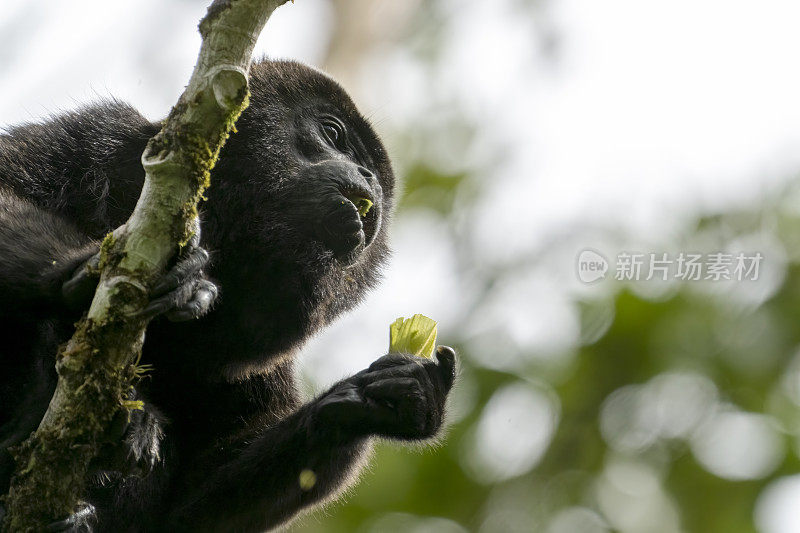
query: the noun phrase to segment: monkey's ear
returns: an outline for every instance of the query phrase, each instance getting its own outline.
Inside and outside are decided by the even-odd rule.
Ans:
[[[452,347],[441,345],[436,348],[436,355],[437,365],[442,379],[445,386],[445,390],[449,391],[454,382],[456,374],[456,353]]]

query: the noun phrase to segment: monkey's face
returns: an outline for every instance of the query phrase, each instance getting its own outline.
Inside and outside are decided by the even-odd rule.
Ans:
[[[325,75],[298,63],[266,61],[252,65],[250,79],[250,104],[237,122],[237,130],[222,149],[203,210],[203,242],[213,255],[208,274],[219,283],[223,298],[209,317],[232,321],[244,330],[242,357],[262,357],[264,353],[281,353],[362,300],[368,290],[378,283],[382,266],[389,255],[386,233],[394,199],[394,174],[381,141],[341,87]]]
[[[318,104],[302,109],[296,116],[292,147],[298,158],[298,169],[276,197],[284,207],[284,213],[294,228],[311,240],[318,242],[342,264],[351,264],[373,243],[380,232],[385,207],[384,192],[380,173],[356,127],[347,123],[340,113]]]
[[[376,134],[341,87],[328,77],[306,66],[289,62],[264,62],[253,65],[250,78],[251,102],[237,124],[238,132],[233,135],[224,148],[209,191],[207,233],[218,249],[228,243],[227,257],[257,268],[284,266],[282,276],[293,267],[307,285],[318,279],[331,284],[338,272],[341,278],[361,280],[368,285],[377,275],[378,266],[388,254],[385,234],[393,204],[394,177],[385,149]],[[241,247],[260,250],[242,258]]]

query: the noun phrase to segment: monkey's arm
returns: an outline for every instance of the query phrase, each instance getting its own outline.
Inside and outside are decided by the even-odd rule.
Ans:
[[[438,362],[398,355],[388,355],[378,360],[366,370],[337,384],[324,394],[274,425],[241,436],[229,445],[216,449],[216,458],[207,464],[193,464],[191,473],[184,479],[171,518],[171,526],[180,530],[214,530],[261,531],[281,524],[309,505],[328,499],[341,491],[359,471],[370,436],[380,436],[403,440],[419,440],[434,436],[443,422],[445,400],[454,378],[454,353],[451,348],[439,347]]]
[[[35,205],[9,191],[0,188],[0,315],[12,315],[68,312],[69,304],[62,296],[62,284],[72,276],[73,272],[98,250],[98,244],[82,233],[66,220]]]

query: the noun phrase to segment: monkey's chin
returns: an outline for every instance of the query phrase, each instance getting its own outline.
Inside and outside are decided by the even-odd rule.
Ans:
[[[345,266],[355,263],[363,253],[367,246],[366,241],[366,237],[362,227],[356,228],[346,228],[351,231],[333,231],[328,227],[319,240],[320,244],[332,254],[332,256],[340,265]]]
[[[344,252],[340,254],[334,254],[336,260],[342,267],[347,268],[356,264],[363,254],[367,246],[361,241],[356,247]]]

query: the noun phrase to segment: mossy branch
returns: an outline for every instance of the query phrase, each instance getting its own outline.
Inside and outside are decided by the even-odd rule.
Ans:
[[[57,358],[58,384],[47,411],[35,433],[13,451],[18,465],[6,502],[8,514],[4,526],[9,531],[40,531],[48,523],[72,513],[84,489],[90,461],[96,456],[108,428],[119,411],[138,407],[126,397],[136,376],[147,320],[135,316],[148,302],[148,289],[180,246],[188,241],[195,223],[197,205],[207,186],[218,154],[248,100],[247,77],[254,45],[270,14],[287,0],[215,0],[198,26],[203,40],[195,69],[187,87],[157,135],[151,139],[141,160],[146,173],[142,194],[129,220],[105,239],[101,248],[102,275],[88,314],[78,325],[74,336],[60,348]]]

